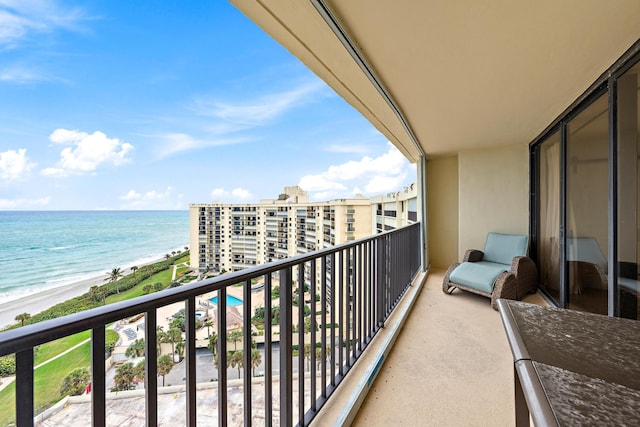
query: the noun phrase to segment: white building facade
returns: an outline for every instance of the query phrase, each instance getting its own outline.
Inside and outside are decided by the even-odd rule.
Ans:
[[[365,237],[375,233],[372,227],[372,205],[368,198],[340,199],[323,202],[309,202],[307,193],[298,186],[287,187],[277,200],[262,200],[257,204],[225,204],[218,202],[199,204],[190,204],[190,223],[191,267],[201,273],[209,272],[216,274],[243,269]]]

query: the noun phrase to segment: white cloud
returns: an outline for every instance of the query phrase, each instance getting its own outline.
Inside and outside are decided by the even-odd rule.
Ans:
[[[158,135],[154,137],[160,140],[159,148],[157,153],[159,158],[163,158],[180,152],[214,146],[230,145],[245,142],[245,138],[223,138],[213,137],[201,139],[195,138],[190,135],[183,133],[168,133],[170,134]]]
[[[50,196],[37,199],[0,199],[0,209],[5,210],[25,209],[26,208],[43,207],[48,205],[51,200]]]
[[[105,164],[120,165],[132,160],[126,156],[134,148],[130,143],[123,142],[116,138],[109,138],[102,132],[96,131],[92,134],[76,130],[56,129],[50,136],[51,141],[57,144],[71,145],[60,152],[60,160],[55,168],[46,168],[41,171],[44,176],[60,177],[94,172],[100,165]]]
[[[120,197],[121,200],[134,201],[154,201],[166,199],[172,196],[174,188],[170,186],[163,191],[159,191],[153,190],[147,192],[143,194],[136,191],[132,189],[125,195]]]
[[[318,92],[326,89],[326,85],[318,79],[314,80],[301,85],[290,90],[278,93],[269,94],[246,102],[232,103],[224,102],[202,103],[202,114],[211,115],[225,121],[244,125],[253,126],[263,125],[273,119],[281,115],[291,109],[300,105],[314,100]]]
[[[349,161],[340,165],[330,166],[326,171],[316,174],[305,175],[300,180],[298,185],[304,189],[312,193],[312,198],[318,200],[324,200],[343,197],[353,197],[357,194],[363,192],[359,189],[364,188],[364,193],[368,195],[374,195],[397,190],[404,184],[410,173],[414,169],[407,160],[394,146],[389,143],[389,151],[376,158],[365,156],[358,161]]]
[[[218,200],[227,199],[231,198],[235,200],[245,200],[249,199],[253,196],[250,191],[242,188],[236,188],[230,191],[228,191],[222,188],[217,188],[211,191],[211,195],[214,200]]]
[[[51,78],[33,70],[26,67],[16,66],[15,65],[0,69],[0,82],[5,82],[21,84],[32,83],[30,82],[51,80]]]
[[[330,144],[324,149],[329,152],[342,153],[350,153],[363,154],[368,153],[369,149],[366,145],[354,144],[350,144],[347,143],[343,144]]]
[[[290,110],[317,100],[320,93],[327,90],[327,86],[319,79],[313,79],[286,91],[259,96],[249,100],[239,101],[229,101],[206,99],[201,98],[194,101],[190,107],[190,115],[194,114],[205,117],[207,122],[203,126],[199,137],[183,132],[174,132],[151,136],[158,141],[156,152],[160,159],[181,152],[211,147],[244,143],[256,138],[252,136],[238,136],[239,132],[260,126],[265,126]]]
[[[10,150],[4,152],[0,152],[0,177],[4,180],[8,181],[20,179],[30,171],[36,164],[30,161],[26,155],[26,149],[19,149],[18,151]]]
[[[80,22],[86,19],[83,11],[79,8],[62,7],[57,0],[0,0],[0,46],[12,48],[16,46],[19,42],[32,34],[47,33],[62,29],[68,30],[77,29]]]
[[[121,206],[121,209],[182,209],[183,207],[182,200],[184,195],[175,193],[175,188],[168,186],[165,190],[161,191],[156,190],[152,190],[144,192],[139,192],[133,189],[129,190],[126,194],[119,198],[127,203]]]

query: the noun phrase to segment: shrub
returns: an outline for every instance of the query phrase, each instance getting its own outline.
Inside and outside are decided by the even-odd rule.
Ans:
[[[60,390],[61,396],[70,395],[74,396],[83,394],[90,380],[90,374],[88,368],[77,368],[72,371],[63,379],[62,384]]]
[[[107,356],[111,354],[116,345],[120,338],[119,334],[115,331],[111,329],[106,329],[105,334],[105,351]]]
[[[0,377],[11,376],[15,374],[16,368],[15,355],[9,355],[0,357]]]

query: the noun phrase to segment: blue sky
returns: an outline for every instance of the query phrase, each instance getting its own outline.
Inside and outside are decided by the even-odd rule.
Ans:
[[[415,169],[378,131],[307,68],[226,1],[173,2],[108,0],[98,1],[0,0],[0,210],[119,209],[188,209],[188,204],[220,200],[227,203],[255,202],[260,199],[277,197],[284,185],[302,185],[314,201],[350,197],[357,193],[372,195],[396,191],[415,180]]]

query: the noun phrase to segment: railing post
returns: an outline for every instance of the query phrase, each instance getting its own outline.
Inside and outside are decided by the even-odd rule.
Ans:
[[[293,408],[292,404],[293,392],[292,356],[292,267],[286,267],[280,271],[280,422],[281,426],[291,426],[293,417]]]
[[[244,425],[251,425],[252,412],[251,403],[252,399],[251,386],[252,380],[251,376],[252,372],[252,349],[251,326],[251,280],[247,280],[244,282],[243,293],[243,352],[244,378]]]
[[[26,350],[16,353],[16,389],[15,393],[16,405],[16,420],[18,426],[34,426],[34,360],[33,347]],[[104,367],[104,356],[103,358],[103,369]]]
[[[145,391],[146,399],[145,403],[146,421],[146,425],[150,427],[158,425],[157,416],[157,333],[157,314],[156,309],[151,309],[145,313],[145,356],[146,360],[145,367]]]
[[[385,237],[376,238],[376,251],[377,263],[376,267],[377,271],[376,278],[376,313],[377,327],[380,328],[384,327],[384,297],[386,280],[385,275],[385,262],[386,264],[385,253],[386,248],[385,241]]]
[[[310,398],[311,409],[314,413],[317,409],[316,402],[317,397],[316,386],[316,338],[316,333],[317,321],[316,314],[317,310],[316,297],[317,292],[316,261],[315,259],[311,261],[310,268],[310,277],[311,275],[310,286],[311,314],[310,319],[311,319],[310,342],[310,370],[311,400]]]
[[[186,353],[186,425],[190,427],[195,427],[197,419],[196,408],[196,364],[195,349],[196,327],[196,320],[195,297],[189,297],[185,303],[185,329]]]
[[[92,345],[91,355],[92,363],[92,386],[91,391],[92,413],[92,425],[100,427],[105,426],[106,422],[106,393],[105,389],[106,385],[105,380],[105,325],[100,325],[92,329],[92,337],[91,341]],[[17,425],[21,425],[19,421]]]
[[[265,317],[264,315],[265,326],[264,330],[265,334],[264,350],[265,356],[265,426],[270,427],[272,424],[272,415],[273,411],[272,402],[273,391],[272,382],[272,306],[272,295],[271,291],[272,281],[271,273],[264,276],[265,284]]]
[[[305,390],[304,383],[305,374],[304,369],[304,352],[305,348],[304,335],[304,309],[305,305],[304,296],[304,263],[297,264],[298,274],[298,345],[298,424],[301,425],[304,423],[304,416],[305,412],[304,407],[304,394]]]
[[[218,425],[227,426],[227,366],[226,362],[227,354],[226,314],[226,288],[222,288],[218,292],[217,316],[218,330],[218,342],[217,346],[218,356],[218,364],[217,368],[218,374]]]

